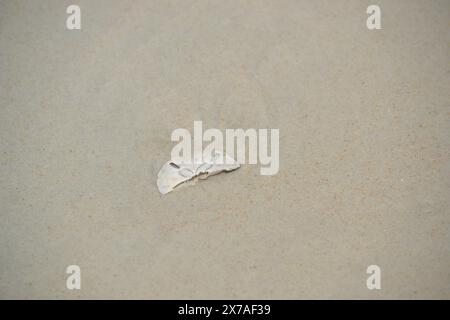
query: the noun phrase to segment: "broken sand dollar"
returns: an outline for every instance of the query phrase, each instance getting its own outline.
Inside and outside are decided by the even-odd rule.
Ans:
[[[228,172],[236,170],[240,167],[239,163],[225,153],[225,158],[220,152],[215,152],[210,158],[201,163],[177,163],[170,161],[163,165],[158,174],[157,184],[159,192],[162,194],[166,194],[172,191],[179,186],[188,182],[192,182],[197,179],[205,179],[210,176],[218,174],[222,172]],[[220,159],[223,161],[216,161]]]

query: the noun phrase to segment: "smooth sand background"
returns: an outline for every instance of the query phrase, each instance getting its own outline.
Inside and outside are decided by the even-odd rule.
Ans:
[[[86,1],[0,1],[0,217],[0,298],[327,298],[450,298],[450,63],[450,1],[376,1],[382,8],[382,30],[370,31],[365,26],[366,8],[374,1]],[[155,180],[160,166],[168,159],[173,145],[169,136],[175,128],[193,129],[193,120],[203,120],[205,128],[280,128],[280,172],[274,177],[259,176],[259,166],[245,166],[231,174],[213,177],[195,186],[163,196],[158,193]],[[65,25],[67,5],[75,3],[82,7],[82,31],[67,31]],[[78,264],[82,271],[82,290],[68,291],[65,286],[67,265]],[[366,267],[372,263],[382,267],[382,290],[366,289]]]

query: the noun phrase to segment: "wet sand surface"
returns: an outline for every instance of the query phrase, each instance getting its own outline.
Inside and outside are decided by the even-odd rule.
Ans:
[[[369,31],[366,26],[368,1],[76,1],[81,8],[82,30],[69,32],[65,26],[67,1],[0,1],[0,298],[170,298],[225,299],[450,298],[450,63],[450,1],[380,1],[382,30]],[[280,171],[274,176],[260,176],[258,165],[245,165],[237,171],[212,177],[191,187],[162,196],[156,186],[157,172],[170,156],[172,131],[179,127],[192,131],[194,120],[202,120],[205,128],[280,128]],[[66,290],[67,265],[80,265],[82,276],[82,290]],[[366,289],[366,268],[373,263],[381,268],[381,290]]]

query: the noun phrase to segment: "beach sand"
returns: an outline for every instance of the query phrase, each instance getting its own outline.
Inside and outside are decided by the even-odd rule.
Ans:
[[[382,30],[368,30],[366,25],[368,1],[160,1],[76,0],[81,9],[82,30],[66,30],[67,1],[0,1],[0,298],[117,299],[389,299],[450,298],[450,1],[376,1],[381,9]],[[280,129],[280,170],[275,176],[260,176],[258,165],[244,165],[234,172],[217,176],[162,196],[156,186],[157,173],[172,151],[171,132],[178,127],[192,131],[194,120],[201,120],[206,128]],[[70,265],[81,266],[81,290],[66,289],[66,269]],[[367,290],[367,266],[378,265],[381,270],[381,290]]]

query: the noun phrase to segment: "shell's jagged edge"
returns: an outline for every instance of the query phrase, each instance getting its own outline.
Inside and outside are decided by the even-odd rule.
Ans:
[[[232,164],[216,164],[209,166],[207,170],[202,170],[198,172],[195,170],[190,170],[197,173],[187,176],[185,172],[184,173],[185,168],[175,167],[170,165],[171,161],[166,162],[161,168],[158,173],[157,180],[157,184],[158,190],[162,195],[169,193],[181,185],[188,181],[194,180],[201,175],[205,176],[201,180],[206,180],[210,176],[217,175],[223,172],[229,172],[234,171],[240,168],[240,164],[236,161],[227,155],[225,156],[229,159],[232,160]]]

